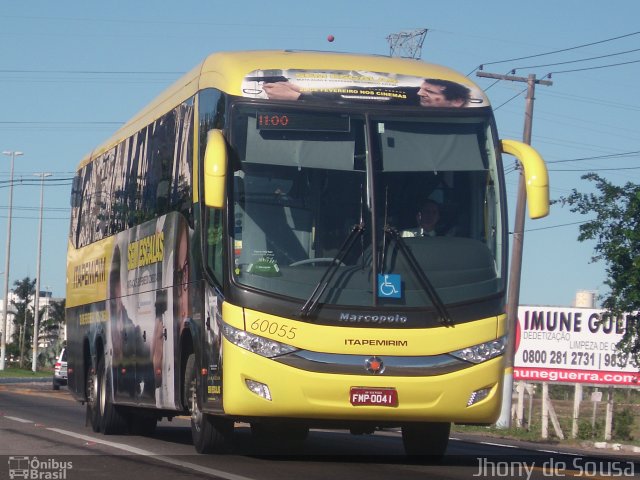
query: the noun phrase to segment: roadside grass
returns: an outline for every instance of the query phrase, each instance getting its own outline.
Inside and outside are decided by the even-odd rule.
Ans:
[[[542,442],[541,437],[540,430],[536,429],[528,430],[527,429],[511,427],[506,429],[500,428],[494,425],[488,426],[475,426],[455,425],[452,425],[452,432],[469,433],[480,433],[489,437],[498,438],[505,438],[514,439],[531,442]],[[557,439],[554,438],[547,441],[546,443],[557,443]]]
[[[564,440],[560,439],[553,434],[551,424],[550,427],[550,436],[547,440],[542,439],[540,428],[534,428],[540,426],[535,426],[530,430],[515,427],[507,428],[500,428],[494,425],[488,426],[475,426],[455,425],[452,425],[452,432],[476,434],[480,434],[489,438],[518,440],[527,442],[551,445],[558,444],[578,446],[590,441],[593,442],[604,441],[604,439],[595,437],[587,439],[583,438],[569,438],[570,432],[564,431],[566,436]],[[607,442],[612,443],[622,443],[636,446],[640,446],[640,440],[636,438],[621,440],[615,438]]]
[[[573,419],[573,403],[571,387],[566,387],[568,394],[564,396],[563,391],[556,392],[556,398],[552,399],[565,439],[561,440],[556,436],[550,420],[549,422],[549,436],[547,440],[542,439],[542,421],[541,417],[542,405],[540,395],[536,396],[531,404],[532,412],[525,411],[525,419],[531,419],[530,425],[525,424],[523,428],[512,427],[507,429],[501,428],[494,425],[488,426],[479,426],[453,425],[452,432],[480,434],[493,438],[506,438],[545,444],[579,445],[585,442],[600,442],[605,441],[604,436],[606,411],[606,402],[600,402],[596,405],[589,401],[589,395],[585,395],[585,400],[581,402],[578,434],[578,438],[571,438]],[[640,446],[640,393],[629,389],[618,389],[616,397],[613,419],[612,439],[608,443],[619,443]]]
[[[0,370],[0,378],[39,378],[48,377],[53,375],[53,368],[44,368],[37,370],[39,371],[34,372],[29,368],[20,368],[11,366],[7,366],[4,370]]]

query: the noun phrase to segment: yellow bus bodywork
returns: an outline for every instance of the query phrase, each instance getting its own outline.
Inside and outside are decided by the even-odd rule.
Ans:
[[[500,316],[454,326],[428,329],[396,329],[321,326],[249,311],[225,303],[223,307],[223,321],[251,332],[252,326],[265,321],[295,329],[296,338],[286,342],[301,349],[327,353],[361,355],[363,362],[363,375],[346,375],[315,372],[298,369],[252,353],[223,340],[223,389],[225,414],[237,417],[278,417],[326,420],[397,421],[436,421],[468,423],[492,423],[500,413],[504,366],[502,356],[449,374],[415,377],[403,377],[366,374],[364,367],[365,358],[375,355],[383,359],[385,355],[402,356],[419,356],[438,355],[494,339],[505,334],[505,316]],[[349,397],[351,387],[384,388],[397,389],[398,406],[352,406]],[[352,338],[408,340],[407,347],[350,345],[347,340]],[[267,400],[250,391],[245,380],[252,380],[268,385],[273,400]],[[473,392],[485,388],[491,389],[486,399],[467,407],[467,402]],[[267,333],[263,336],[281,341],[280,335]]]

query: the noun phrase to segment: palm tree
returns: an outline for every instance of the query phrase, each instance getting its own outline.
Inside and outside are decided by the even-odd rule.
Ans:
[[[17,280],[13,283],[15,287],[13,291],[17,299],[10,301],[15,309],[16,313],[14,317],[14,324],[18,327],[19,335],[18,341],[20,354],[19,361],[20,368],[24,368],[25,346],[31,343],[31,339],[33,328],[33,321],[34,317],[32,312],[28,308],[31,302],[31,299],[35,292],[35,286],[36,280],[26,277],[21,280]]]

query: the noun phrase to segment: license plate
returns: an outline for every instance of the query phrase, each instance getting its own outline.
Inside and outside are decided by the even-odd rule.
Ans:
[[[385,406],[394,407],[398,405],[398,395],[396,390],[392,388],[378,388],[356,387],[351,387],[350,394],[350,401],[353,406]]]

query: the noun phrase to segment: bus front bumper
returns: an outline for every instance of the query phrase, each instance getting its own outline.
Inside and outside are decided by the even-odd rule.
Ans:
[[[392,376],[383,374],[375,375],[366,372],[363,365],[363,375],[316,372],[297,368],[249,352],[223,339],[223,405],[225,414],[236,418],[259,417],[273,417],[336,421],[427,422],[493,423],[500,413],[504,370],[502,356],[452,372],[428,376]],[[361,401],[363,396],[354,396],[354,392],[379,392],[374,402]],[[393,393],[393,401],[386,401],[383,395]],[[473,403],[474,398],[482,399]]]

